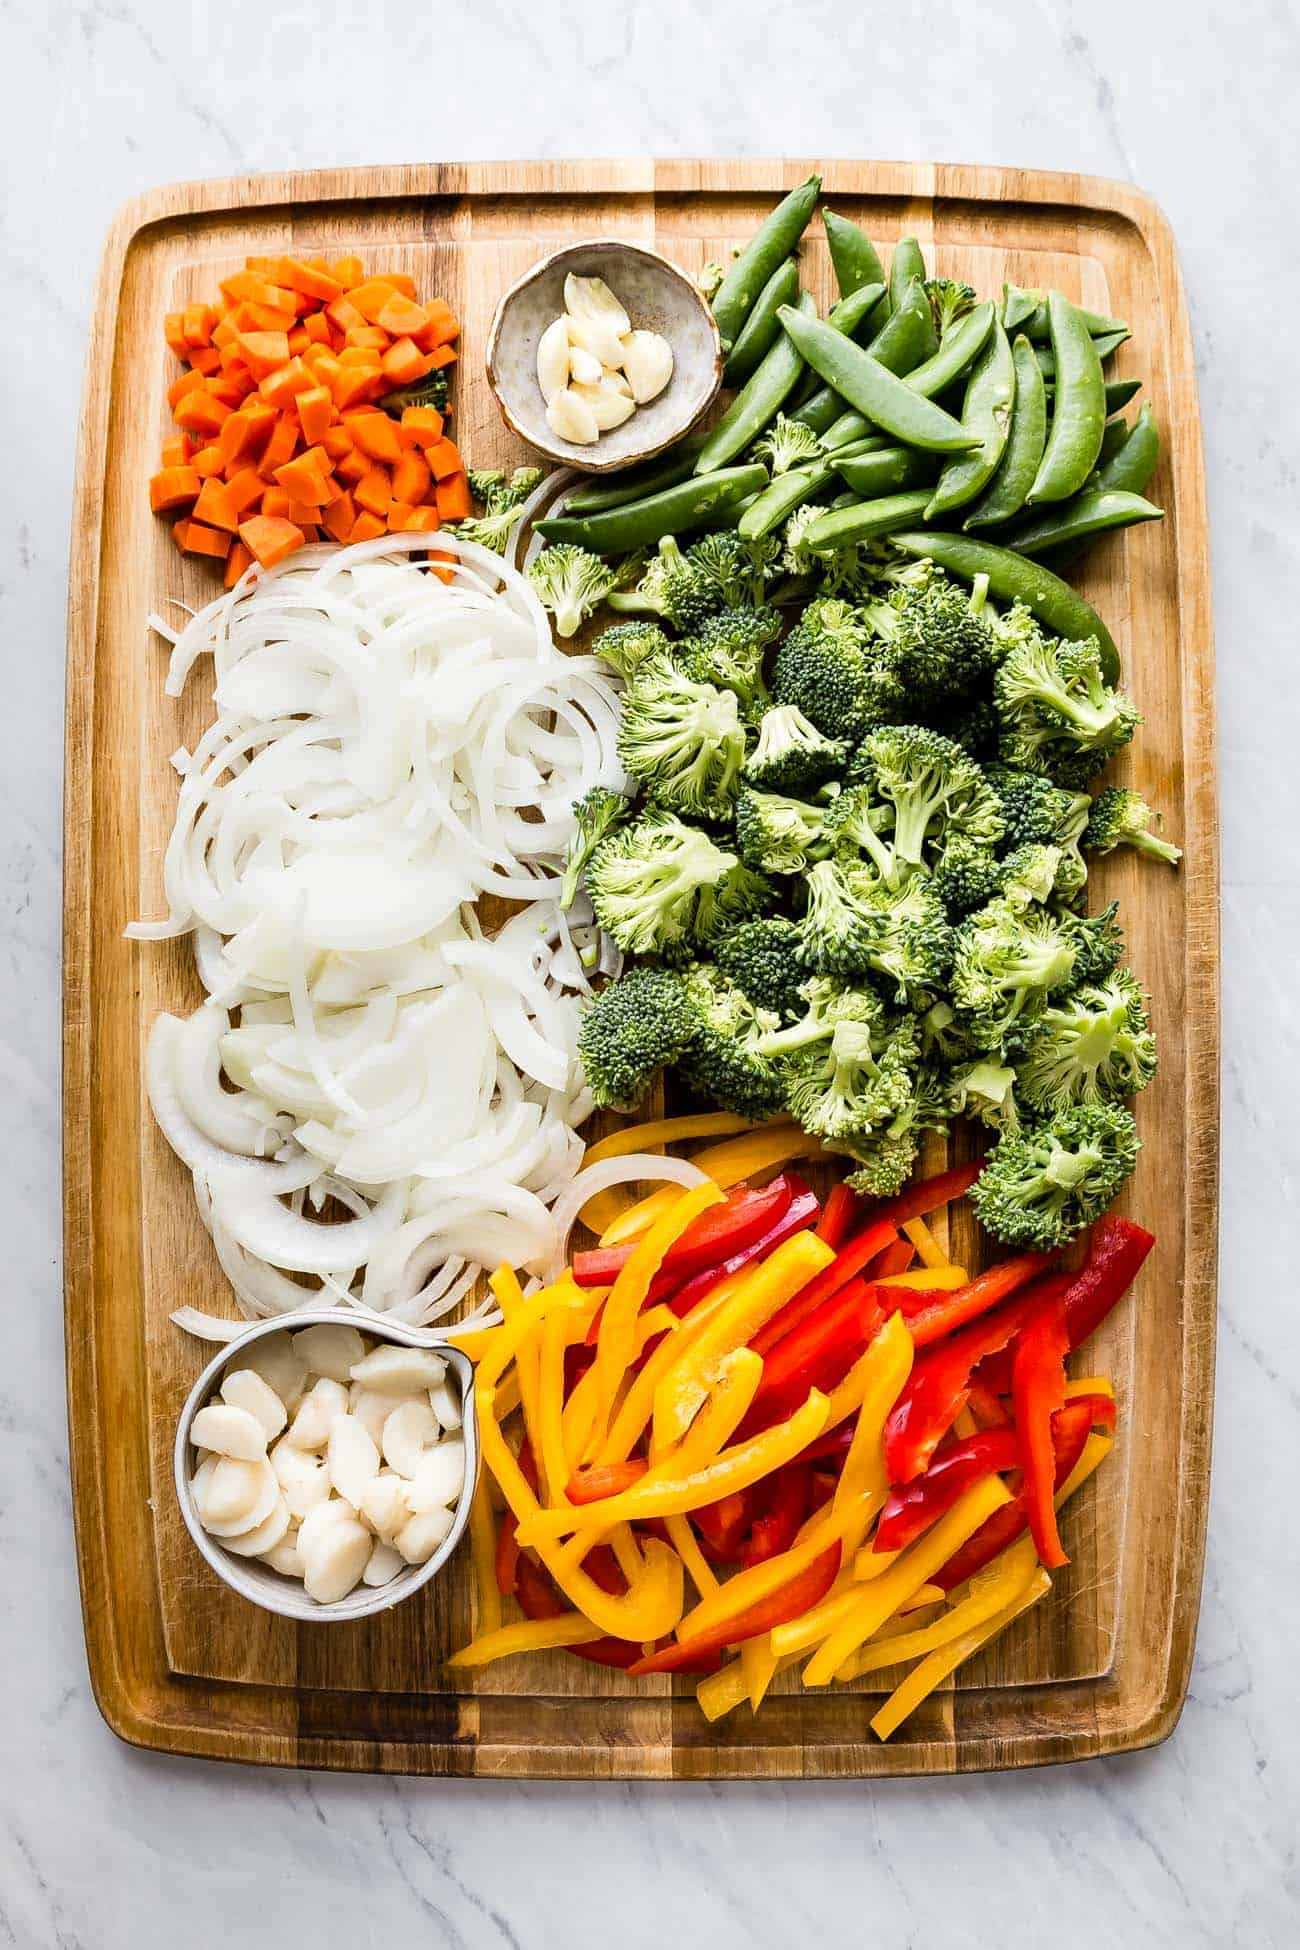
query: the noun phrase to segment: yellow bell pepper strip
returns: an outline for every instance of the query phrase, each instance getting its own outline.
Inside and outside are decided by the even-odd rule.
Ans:
[[[664,1520],[670,1540],[677,1551],[700,1597],[708,1596],[720,1588],[720,1582],[704,1557],[689,1521],[684,1515],[674,1514]]]
[[[497,1391],[498,1419],[504,1422],[521,1407],[521,1397],[518,1373],[514,1367],[499,1385]]]
[[[727,1646],[758,1636],[819,1600],[835,1579],[839,1569],[840,1545],[834,1543],[795,1580],[727,1623],[702,1634],[650,1652],[627,1668],[631,1676],[654,1672],[700,1670],[704,1661],[718,1657]]]
[[[964,1662],[1003,1631],[1011,1623],[1051,1590],[1051,1578],[1045,1570],[1039,1570],[1014,1600],[982,1625],[975,1626],[963,1637],[931,1653],[910,1672],[871,1720],[872,1729],[882,1741],[887,1740],[921,1703]]]
[[[558,1307],[568,1311],[579,1311],[590,1305],[593,1296],[569,1281],[562,1280],[522,1301],[510,1319],[491,1331],[491,1338],[478,1357],[475,1376],[476,1388],[494,1389],[520,1346],[528,1340],[550,1311]]]
[[[693,1155],[691,1161],[724,1191],[764,1170],[798,1159],[823,1159],[829,1157],[819,1140],[792,1123],[770,1124]],[[602,1233],[599,1242],[602,1248],[620,1245],[646,1231],[669,1209],[678,1189],[668,1185],[633,1206]]]
[[[913,1357],[913,1343],[902,1315],[888,1317],[853,1370],[860,1393],[858,1418],[833,1499],[833,1507],[839,1510],[866,1493],[883,1495],[889,1486],[883,1458],[883,1424],[909,1375]],[[845,1533],[845,1560],[849,1559],[862,1540]]]
[[[594,1433],[597,1381],[594,1367],[589,1367],[572,1388],[562,1416],[566,1453],[572,1470],[588,1462],[626,1461],[651,1415],[654,1379],[674,1360],[679,1337],[696,1326],[694,1321],[682,1321],[664,1305],[648,1309],[638,1317],[634,1359],[638,1359],[650,1341],[660,1335],[664,1337],[642,1368],[630,1377],[626,1392],[616,1406],[608,1437],[597,1446]]]
[[[483,1471],[478,1478],[471,1505],[469,1526],[475,1585],[475,1625],[478,1636],[495,1632],[502,1624],[501,1596],[496,1581],[495,1563],[497,1543],[495,1515],[492,1508],[487,1474]]]
[[[779,1660],[770,1647],[770,1632],[741,1642],[739,1650],[742,1672],[745,1678],[751,1711],[757,1712],[778,1669]]]
[[[859,1519],[859,1505],[852,1502],[844,1508],[818,1511],[805,1525],[799,1537],[788,1551],[741,1570],[684,1617],[678,1630],[681,1637],[695,1637],[735,1619],[800,1576],[832,1543],[841,1545],[845,1535]]]
[[[594,1364],[596,1404],[593,1428],[599,1440],[604,1440],[617,1389],[635,1357],[636,1323],[653,1279],[668,1249],[700,1213],[721,1201],[722,1193],[714,1182],[708,1181],[684,1192],[674,1187],[672,1202],[637,1244],[633,1253],[617,1277],[602,1310]]]
[[[555,1547],[544,1541],[537,1546],[539,1556],[566,1597],[596,1628],[589,1636],[607,1635],[640,1643],[655,1640],[674,1630],[683,1613],[683,1564],[675,1551],[656,1538],[647,1539],[640,1570],[623,1595],[610,1595],[577,1566],[562,1563]],[[496,1421],[494,1390],[480,1385],[477,1389],[480,1441],[484,1464],[491,1472],[517,1521],[517,1531],[541,1509]]]
[[[556,1505],[566,1499],[566,1486],[570,1473],[565,1450],[562,1417],[565,1384],[564,1371],[569,1321],[563,1313],[556,1311],[547,1316],[541,1329],[541,1348],[537,1381],[537,1434],[540,1446],[538,1454],[547,1501]]]
[[[584,1507],[540,1510],[518,1526],[520,1545],[540,1544],[569,1533],[629,1521],[683,1514],[746,1488],[789,1461],[822,1432],[828,1399],[814,1389],[803,1406],[785,1423],[722,1451],[710,1465],[700,1469],[678,1472],[673,1458],[651,1468],[639,1482],[622,1494]]]
[[[734,1281],[725,1282],[684,1320],[674,1316],[676,1328],[669,1331],[635,1376],[612,1422],[607,1436],[593,1459],[601,1464],[627,1460],[651,1419],[654,1393],[659,1381],[676,1360],[682,1347],[688,1344],[727,1301],[734,1290]]]
[[[819,1645],[852,1615],[860,1600],[863,1587],[850,1573],[842,1584],[838,1584],[819,1604],[810,1608],[800,1617],[774,1629],[771,1635],[771,1649],[779,1658],[795,1657]]]
[[[750,1348],[741,1346],[724,1363],[713,1391],[681,1440],[671,1452],[658,1453],[652,1442],[651,1463],[671,1460],[676,1470],[690,1470],[705,1466],[718,1455],[744,1420],[756,1394],[763,1375],[763,1359]]]
[[[916,1248],[923,1267],[934,1270],[942,1269],[950,1264],[948,1256],[935,1238],[923,1218],[917,1217],[902,1222],[901,1230]]]
[[[1066,1401],[1085,1396],[1092,1395],[1105,1396],[1114,1401],[1114,1385],[1109,1377],[1098,1376],[1072,1379],[1067,1379],[1065,1390]]]
[[[727,1136],[754,1130],[753,1121],[734,1113],[720,1111],[653,1120],[626,1126],[605,1136],[585,1149],[583,1167],[614,1157],[657,1150],[668,1144],[698,1138]]]
[[[885,1667],[923,1657],[965,1636],[968,1632],[988,1622],[1021,1595],[1040,1568],[1030,1539],[1024,1538],[972,1580],[968,1595],[927,1626],[887,1637],[882,1634],[867,1643],[836,1675],[843,1681],[853,1680]],[[933,1585],[925,1589],[942,1600],[945,1595]]]
[[[696,1699],[706,1719],[712,1724],[743,1704],[750,1695],[749,1683],[745,1674],[742,1658],[737,1658],[701,1680],[696,1689]],[[793,1657],[777,1662],[776,1674],[795,1664]]]
[[[724,1364],[812,1278],[835,1258],[832,1249],[809,1232],[800,1232],[784,1242],[769,1258],[748,1270],[737,1285],[727,1306],[714,1314],[707,1327],[684,1348],[678,1361],[669,1368],[655,1391],[652,1446],[663,1451],[682,1438],[720,1377]]]
[[[966,1269],[954,1263],[947,1263],[934,1269],[923,1267],[896,1274],[888,1274],[872,1282],[873,1286],[892,1289],[897,1288],[906,1291],[952,1291],[969,1284],[970,1277]]]
[[[507,1262],[502,1262],[489,1277],[489,1286],[501,1307],[504,1318],[509,1321],[524,1304],[524,1296],[514,1269]]]
[[[865,1587],[854,1610],[826,1637],[803,1671],[805,1685],[827,1685],[854,1652],[923,1585],[995,1510],[1010,1500],[1010,1494],[999,1478],[991,1477],[978,1482],[882,1575]]]
[[[1081,1456],[1075,1467],[1056,1494],[1055,1502],[1058,1511],[1095,1471],[1105,1459],[1114,1445],[1114,1438],[1093,1433],[1088,1438]]]
[[[477,1637],[449,1658],[446,1664],[456,1668],[478,1668],[501,1658],[529,1652],[565,1647],[589,1642],[593,1636],[591,1621],[578,1612],[569,1612],[556,1618],[519,1621]]]

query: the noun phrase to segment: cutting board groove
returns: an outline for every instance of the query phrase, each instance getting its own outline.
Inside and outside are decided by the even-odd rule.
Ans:
[[[1139,1110],[1145,1148],[1128,1206],[1160,1232],[1133,1301],[1100,1335],[1088,1360],[1117,1378],[1122,1440],[1068,1517],[1072,1563],[1052,1594],[882,1748],[867,1731],[872,1691],[775,1694],[761,1711],[707,1727],[682,1681],[635,1682],[557,1655],[489,1668],[474,1681],[445,1674],[442,1659],[473,1625],[466,1567],[382,1621],[300,1629],[250,1609],[212,1578],[188,1543],[169,1482],[174,1416],[203,1357],[167,1320],[179,1298],[231,1310],[185,1174],[151,1124],[139,1079],[143,1038],[156,1012],[200,999],[185,944],[138,949],[121,938],[127,919],[159,910],[159,863],[175,804],[167,753],[198,736],[210,707],[200,679],[179,703],[162,696],[163,656],[144,619],[168,599],[210,600],[211,573],[175,553],[144,492],[166,418],[163,312],[205,297],[247,252],[351,248],[450,300],[465,325],[454,429],[477,466],[517,459],[480,366],[495,297],[537,257],[572,236],[613,233],[653,243],[691,272],[745,240],[777,194],[807,174],[807,162],[628,162],[417,166],[170,186],[128,207],[111,230],[98,285],[81,426],[69,604],[65,956],[65,1239],[70,1436],[84,1615],[92,1679],[105,1718],[126,1739],[165,1750],[287,1764],[455,1774],[620,1778],[892,1774],[1025,1765],[1149,1745],[1174,1725],[1187,1685],[1201,1582],[1213,1372],[1217,1185],[1217,855],[1212,652],[1201,452],[1190,339],[1173,243],[1158,210],[1128,186],[1029,172],[846,162],[823,165],[827,198],[885,245],[916,233],[937,271],[978,286],[1053,284],[1133,324],[1117,370],[1143,375],[1167,444],[1153,491],[1169,518],[1095,548],[1083,584],[1115,631],[1146,722],[1124,772],[1161,806],[1189,857],[1178,875],[1127,858],[1102,864],[1098,891],[1120,897],[1133,964],[1152,991],[1163,1069]],[[819,231],[805,247],[805,279],[826,302],[829,258]],[[973,1231],[959,1215],[954,1244],[970,1252]]]

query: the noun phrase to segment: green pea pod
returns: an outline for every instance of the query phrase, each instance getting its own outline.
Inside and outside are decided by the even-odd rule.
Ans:
[[[820,436],[820,443],[827,452],[836,451],[852,441],[874,437],[871,423],[853,409],[843,412]],[[878,440],[878,444],[888,444],[882,435]]]
[[[781,311],[782,324],[799,350],[830,387],[875,424],[907,444],[936,452],[966,451],[975,441],[952,417],[914,391],[870,355],[820,321],[786,307]]]
[[[1010,283],[1004,283],[1002,318],[1004,328],[1009,334],[1023,328],[1035,315],[1038,308],[1039,293],[1026,291]]]
[[[1141,389],[1143,383],[1139,378],[1106,382],[1105,390],[1105,411],[1108,418],[1121,411],[1129,404]],[[1049,404],[1055,397],[1055,380],[1045,382]]]
[[[914,237],[903,237],[895,246],[891,260],[889,279],[889,295],[892,308],[897,308],[904,300],[909,284],[914,280],[925,281],[928,272],[919,242]]]
[[[865,348],[876,361],[896,373],[908,372],[927,356],[927,348],[932,329],[929,301],[920,282],[914,280],[902,305],[894,310]],[[830,385],[823,384],[808,399],[797,406],[791,416],[820,434],[844,413],[845,403]]]
[[[1104,442],[1100,465],[1090,484],[1097,491],[1142,495],[1156,470],[1160,454],[1160,439],[1151,406],[1143,406],[1131,429],[1124,428],[1124,422],[1115,421],[1108,424],[1107,435],[1115,428],[1123,428],[1125,438],[1110,454],[1106,452]],[[1050,550],[1039,557],[1057,572],[1069,566],[1086,550],[1087,540],[1080,540]]]
[[[593,513],[646,497],[692,476],[695,458],[704,446],[704,435],[692,434],[677,442],[669,452],[650,462],[618,474],[608,481],[598,480],[580,488],[567,498],[564,511],[568,515]]]
[[[918,491],[897,493],[868,501],[854,500],[846,505],[834,507],[811,523],[803,535],[802,542],[813,553],[831,553],[882,534],[887,534],[921,517],[929,497],[929,490],[925,488]]]
[[[1105,532],[1147,521],[1163,519],[1164,511],[1138,494],[1115,490],[1086,488],[1080,493],[1043,516],[1020,527],[1007,536],[1007,545],[1023,555],[1038,556]]]
[[[861,227],[823,206],[822,217],[839,294],[844,298],[867,284],[886,282],[883,266],[874,246]]]
[[[802,352],[786,328],[709,435],[695,462],[695,475],[703,475],[726,466],[764,430],[786,400],[805,367]],[[815,319],[815,300],[807,293],[801,295],[798,309],[787,306],[778,307],[778,317],[784,327],[789,319]]]
[[[1003,459],[983,495],[965,517],[963,528],[992,526],[1013,518],[1023,507],[1042,459],[1046,437],[1046,405],[1043,379],[1028,338],[1022,333],[1016,336],[1012,350],[1016,379],[1015,403]]]
[[[1075,307],[1092,337],[1099,338],[1110,335],[1118,335],[1120,340],[1131,335],[1126,322],[1099,314],[1082,307]],[[1040,299],[1025,327],[1029,336],[1037,342],[1047,342],[1050,337],[1050,306],[1048,300]]]
[[[779,265],[792,253],[815,209],[822,181],[815,173],[783,199],[765,220],[726,273],[712,303],[713,314],[727,350],[735,344],[762,289]]]
[[[1105,419],[1105,384],[1096,347],[1077,311],[1059,292],[1051,292],[1048,300],[1052,326],[1052,347],[1056,362],[1056,396],[1043,459],[1027,500],[1029,505],[1065,500],[1079,490],[1097,462]]]
[[[1093,336],[1093,344],[1099,359],[1104,360],[1132,336],[1126,327],[1108,334]],[[1055,354],[1050,346],[1038,345],[1035,349],[1037,360],[1045,378],[1054,378],[1056,370]]]
[[[833,469],[829,460],[793,469],[771,481],[744,512],[736,525],[742,537],[752,540],[761,538],[777,527],[797,508],[824,491],[833,477]]]
[[[963,424],[980,442],[970,453],[950,460],[944,467],[926,512],[927,521],[967,505],[983,491],[997,470],[1006,449],[1016,394],[1016,371],[1010,343],[1000,321],[994,320],[993,334],[968,381],[962,415]]]
[[[730,387],[738,387],[746,381],[776,341],[781,331],[777,310],[780,304],[796,302],[799,288],[798,264],[793,256],[783,261],[763,288],[733,346],[724,368],[723,383]]]
[[[996,599],[1011,604],[1022,602],[1055,635],[1074,640],[1096,637],[1099,646],[1103,675],[1108,683],[1118,683],[1120,671],[1118,651],[1104,622],[1078,592],[1040,564],[1011,550],[975,537],[937,531],[892,531],[893,547],[914,558],[929,557],[940,567],[969,583],[986,576],[988,592]]]
[[[760,465],[751,464],[718,471],[701,478],[695,476],[641,500],[585,516],[555,516],[535,525],[547,541],[572,543],[599,555],[618,555],[655,544],[666,535],[696,530],[724,511],[734,511],[737,505],[767,486],[767,470]]]
[[[879,303],[883,300],[884,286],[875,283],[861,287],[838,302],[828,313],[826,322],[836,330],[860,341],[864,336]],[[815,371],[807,370],[792,397],[792,412],[809,401],[822,388]]]
[[[832,456],[835,468],[848,487],[865,501],[902,490],[917,488],[934,482],[936,463],[934,457],[903,446],[891,445],[866,453]]]
[[[910,388],[928,398],[933,398],[958,380],[975,362],[983,351],[995,324],[996,308],[990,301],[976,306],[949,329],[935,353],[906,374],[906,383]]]
[[[1094,483],[1100,471],[1105,465],[1123,446],[1129,437],[1130,429],[1127,423],[1121,418],[1116,418],[1107,421],[1103,431],[1103,436],[1098,461],[1098,468],[1093,477]]]

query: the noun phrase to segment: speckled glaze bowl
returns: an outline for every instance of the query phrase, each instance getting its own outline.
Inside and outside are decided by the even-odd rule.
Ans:
[[[485,354],[488,378],[508,426],[550,459],[589,474],[609,473],[654,457],[686,433],[705,412],[721,384],[723,357],[720,336],[710,308],[686,274],[659,254],[621,239],[599,239],[565,248],[535,265],[499,300]],[[568,273],[602,277],[625,306],[634,327],[659,332],[670,342],[674,356],[674,372],[666,388],[619,426],[601,434],[595,445],[577,445],[559,440],[548,425],[536,368],[538,342],[543,332],[564,309],[563,283]]]

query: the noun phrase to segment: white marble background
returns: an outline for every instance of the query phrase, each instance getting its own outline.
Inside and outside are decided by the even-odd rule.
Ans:
[[[803,1938],[894,1946],[1280,1945],[1297,1941],[1297,1496],[1300,1491],[1300,1350],[1296,1322],[1297,869],[1298,402],[1295,112],[1300,40],[1296,0],[1238,0],[1224,7],[1132,0],[922,0],[886,8],[855,0],[481,0],[437,10],[416,0],[227,0],[199,7],[163,0],[3,0],[0,249],[0,640],[7,701],[0,713],[0,1246],[8,1271],[8,1332],[0,1389],[0,1941],[79,1950],[290,1943],[479,1946],[772,1946]],[[109,216],[124,198],[165,179],[349,162],[628,153],[870,156],[1036,165],[1135,179],[1163,203],[1182,247],[1201,375],[1217,600],[1224,844],[1224,1252],[1214,1488],[1204,1612],[1189,1705],[1174,1741],[1152,1754],[1019,1777],[835,1786],[589,1788],[363,1780],[175,1762],[126,1750],[101,1725],[86,1683],[71,1535],[61,1370],[57,1041],[62,683],[66,548],[81,360],[96,260]]]

